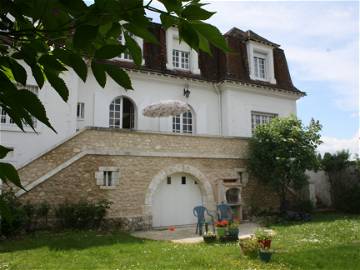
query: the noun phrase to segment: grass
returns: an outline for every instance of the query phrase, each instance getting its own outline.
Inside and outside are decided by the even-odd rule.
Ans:
[[[134,238],[122,232],[104,233],[90,231],[54,233],[48,232],[40,232],[16,240],[0,242],[0,270],[17,269],[74,269],[78,270],[83,269],[197,269],[289,269],[360,269],[360,216],[322,215],[317,215],[312,222],[271,226],[277,233],[272,245],[275,253],[271,262],[267,264],[261,262],[257,259],[250,259],[240,255],[240,250],[237,244],[175,244],[167,242],[145,240]]]

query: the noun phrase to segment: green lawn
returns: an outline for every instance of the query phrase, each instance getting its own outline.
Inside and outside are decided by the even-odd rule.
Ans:
[[[72,232],[58,233],[42,232],[16,240],[0,242],[0,270],[9,269],[20,269],[24,270],[35,269],[136,269],[266,269],[342,269],[360,269],[360,216],[317,215],[311,223],[297,223],[272,227],[277,233],[273,246],[275,253],[271,263],[265,264],[256,259],[249,259],[241,256],[238,244],[175,244],[164,242],[136,239],[126,234],[117,232],[108,234],[93,232]]]

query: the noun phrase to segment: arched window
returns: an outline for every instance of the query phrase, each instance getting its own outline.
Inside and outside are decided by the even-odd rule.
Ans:
[[[114,99],[110,105],[109,110],[109,127],[114,128],[118,128],[133,129],[135,126],[135,107],[133,103],[129,98],[125,97],[118,97]]]
[[[177,115],[173,117],[173,132],[178,133],[193,133],[193,112],[192,114],[191,110],[180,115]]]

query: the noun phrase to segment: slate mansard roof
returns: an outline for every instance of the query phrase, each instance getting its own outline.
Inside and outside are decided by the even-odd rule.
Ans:
[[[224,35],[232,52],[228,53],[224,53],[218,48],[212,47],[212,56],[202,52],[199,53],[199,66],[201,73],[198,75],[178,70],[170,70],[166,68],[167,57],[166,38],[165,30],[160,24],[152,23],[150,31],[160,40],[159,44],[155,44],[144,42],[143,49],[144,65],[140,67],[136,67],[132,62],[116,61],[116,64],[125,68],[142,70],[187,78],[190,78],[212,82],[217,82],[230,81],[288,91],[300,95],[305,95],[305,93],[300,91],[293,85],[284,52],[279,45],[268,40],[249,30],[245,32],[237,28],[233,28]],[[248,56],[246,44],[249,40],[255,41],[273,47],[274,69],[276,84],[263,81],[253,80],[250,78]]]

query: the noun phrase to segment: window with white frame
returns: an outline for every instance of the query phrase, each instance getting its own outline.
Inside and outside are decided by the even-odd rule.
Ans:
[[[173,119],[172,126],[174,134],[175,133],[183,133],[192,134],[193,132],[193,113],[190,111],[189,111],[182,114],[174,116]]]
[[[114,189],[119,184],[120,176],[119,168],[117,167],[99,167],[99,171],[95,172],[96,184],[101,187],[99,188],[106,189]]]
[[[190,69],[190,52],[175,50],[174,48],[172,56],[173,66],[174,68],[188,70]]]
[[[129,98],[122,96],[114,99],[110,105],[109,110],[109,127],[112,128],[118,128],[133,129],[135,126],[135,105]]]
[[[253,80],[259,80],[268,82],[274,84],[276,83],[275,75],[274,70],[274,64],[273,47],[269,45],[261,44],[257,42],[253,41],[247,41],[247,48],[249,67],[250,78]]]
[[[131,61],[133,60],[129,52],[127,51],[126,51],[122,53],[117,57],[123,60]],[[123,33],[119,36],[118,40],[120,44],[124,45],[125,43],[125,38],[123,34]],[[132,34],[131,36],[133,37]]]
[[[15,123],[1,106],[0,109],[0,123],[5,125],[14,126],[15,128],[16,124]],[[29,91],[36,95],[38,95],[38,87],[34,85],[28,85],[24,86],[19,84],[17,84],[17,87],[20,89],[24,89]],[[35,117],[31,117],[34,128],[37,124],[37,121]],[[24,126],[28,126],[28,124],[24,122]]]
[[[199,63],[198,64],[199,58],[198,53],[190,47],[187,43],[180,40],[178,30],[176,27],[171,27],[166,30],[166,40],[167,60],[166,67],[170,70],[175,70],[173,69],[188,71],[194,74],[200,74]]]
[[[85,103],[81,102],[78,102],[77,105],[77,119],[79,120],[83,120],[85,115]]]
[[[277,114],[260,112],[251,112],[251,124],[252,132],[253,134],[257,126],[261,126],[260,125],[269,123],[273,118],[277,117]]]
[[[254,73],[256,78],[262,79],[266,79],[266,55],[262,54],[256,53],[253,58],[254,62]]]

